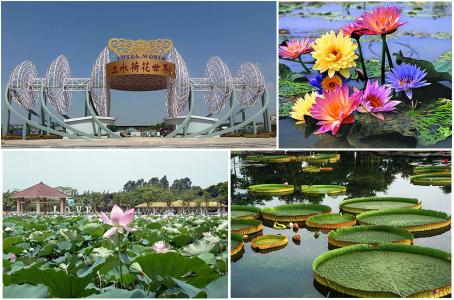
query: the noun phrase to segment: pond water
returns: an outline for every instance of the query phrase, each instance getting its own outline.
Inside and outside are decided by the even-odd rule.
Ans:
[[[443,157],[431,157],[423,158],[417,155],[407,156],[400,154],[391,155],[384,153],[380,154],[367,152],[340,152],[342,158],[336,163],[323,164],[334,168],[332,172],[304,173],[301,168],[307,164],[302,162],[260,164],[244,161],[241,155],[232,157],[232,204],[253,205],[263,208],[289,203],[318,203],[330,206],[333,212],[338,212],[339,203],[346,198],[370,196],[390,196],[418,198],[422,203],[423,208],[441,211],[451,214],[451,187],[419,186],[410,183],[409,178],[413,173],[413,168],[409,163],[414,162],[433,163]],[[327,234],[320,231],[312,231],[300,226],[301,243],[297,245],[292,241],[293,229],[277,230],[265,225],[263,234],[286,234],[290,242],[285,248],[264,254],[253,251],[249,242],[245,244],[245,252],[231,261],[231,295],[236,298],[243,297],[265,298],[272,297],[335,297],[340,295],[314,283],[312,269],[312,263],[315,258],[328,250]],[[327,196],[309,197],[296,192],[290,195],[280,196],[258,196],[246,190],[249,185],[265,183],[282,183],[285,182],[298,186],[305,184],[332,184],[347,186],[347,193],[339,196]],[[416,238],[413,244],[436,248],[451,252],[451,231],[449,230],[434,236]],[[309,153],[300,152],[299,155],[308,155]],[[451,160],[450,156],[445,158]]]
[[[409,22],[398,29],[395,33],[388,35],[388,44],[391,53],[397,53],[400,49],[404,56],[426,60],[433,62],[444,53],[452,50],[452,7],[450,2],[386,2],[387,7],[393,5],[399,7],[402,11],[401,21]],[[279,42],[293,38],[317,38],[322,34],[332,30],[336,32],[343,26],[351,22],[365,11],[369,11],[384,3],[374,2],[327,3],[317,2],[289,2],[280,4],[279,27]],[[422,147],[412,138],[404,138],[400,135],[368,138],[363,140],[359,137],[333,138],[328,134],[314,136],[311,131],[307,130],[304,124],[297,125],[291,118],[286,117],[279,119],[280,147],[287,148],[319,148],[323,147],[348,148],[354,147],[361,148],[387,147],[386,139],[391,141],[392,147],[399,148],[403,147],[407,148]],[[361,38],[361,42],[365,59],[375,59],[380,61],[382,44],[379,36],[366,36]],[[452,85],[448,82],[442,82],[440,89],[441,97],[450,98]],[[294,72],[299,72],[303,70],[299,63],[280,59],[280,63],[287,65]],[[450,148],[453,139],[449,138],[429,147],[438,148]],[[295,100],[295,97],[279,97],[280,105]],[[307,54],[302,60],[307,61],[313,59]]]

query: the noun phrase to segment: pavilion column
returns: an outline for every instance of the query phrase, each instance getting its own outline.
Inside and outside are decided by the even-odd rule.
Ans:
[[[41,213],[40,200],[38,197],[36,200],[36,213],[39,214]]]
[[[21,212],[21,207],[20,198],[17,198],[16,200],[17,210],[17,214],[20,214]]]
[[[63,214],[61,215],[65,214],[65,198],[60,198],[60,214]]]

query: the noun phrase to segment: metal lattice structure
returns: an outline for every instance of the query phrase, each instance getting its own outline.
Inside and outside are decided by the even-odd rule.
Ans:
[[[169,54],[167,60],[175,65],[176,69],[176,79],[169,79],[166,92],[166,100],[167,116],[173,117],[180,116],[183,112],[187,104],[191,88],[188,69],[184,60],[178,51],[174,47]]]
[[[243,87],[239,89],[238,96],[238,101],[242,109],[248,108],[254,106],[256,102],[260,99],[265,91],[265,82],[263,74],[257,65],[248,62],[241,65],[238,71],[237,76],[237,84]]]
[[[53,61],[47,70],[45,80],[46,94],[49,101],[52,107],[62,115],[66,115],[68,112],[71,100],[71,91],[65,89],[65,81],[71,78],[71,73],[68,61],[64,55],[60,55]]]
[[[110,84],[106,72],[106,67],[111,61],[109,49],[106,47],[101,51],[94,64],[89,78],[72,78],[69,63],[65,56],[61,55],[51,62],[43,79],[38,77],[36,68],[32,62],[27,60],[18,65],[11,74],[8,84],[6,102],[8,110],[7,123],[4,127],[9,128],[9,113],[18,114],[10,104],[10,99],[29,112],[27,118],[19,116],[24,122],[25,126],[38,128],[42,131],[72,138],[86,137],[87,138],[100,137],[103,132],[111,136],[119,137],[101,123],[99,118],[110,116],[111,100]],[[166,104],[167,116],[171,118],[182,117],[189,102],[189,107],[187,115],[182,123],[183,131],[175,129],[169,136],[174,136],[179,132],[185,135],[191,119],[194,107],[193,92],[199,92],[203,93],[204,102],[211,116],[218,114],[230,103],[230,107],[227,113],[221,117],[209,128],[189,135],[194,136],[220,134],[233,131],[252,122],[255,129],[255,119],[263,114],[264,120],[268,117],[268,105],[269,101],[266,95],[265,81],[263,74],[257,65],[250,63],[242,63],[234,78],[228,67],[220,57],[214,56],[208,60],[203,78],[190,78],[187,66],[181,55],[174,47],[164,59],[175,65],[175,78],[171,77],[167,78],[166,89]],[[85,92],[85,116],[93,117],[93,126],[98,128],[94,135],[86,133],[74,128],[62,121],[47,108],[45,99],[47,99],[54,110],[66,119],[71,103],[72,92]],[[262,108],[249,119],[245,120],[245,110],[255,105],[262,98]],[[38,98],[40,99],[41,111],[41,124],[36,123],[31,120],[31,115],[40,116],[33,110]],[[235,125],[235,116],[238,112],[238,105],[243,118],[240,124]],[[228,119],[230,124],[227,129],[216,131],[218,126]],[[52,123],[59,125],[66,129],[60,132],[52,128]],[[270,122],[264,121],[267,131]]]
[[[209,91],[204,93],[204,99],[210,113],[212,114],[216,114],[223,109],[227,102],[229,102],[231,95],[233,91],[233,80],[230,72],[226,64],[218,57],[214,56],[215,57],[210,58],[207,64],[205,71],[205,77],[210,81],[210,87]]]
[[[12,73],[9,80],[9,86],[11,98],[18,104],[23,107],[27,110],[31,110],[34,106],[39,94],[37,90],[33,89],[33,85],[31,84],[36,83],[37,72],[36,68],[31,61],[26,60],[17,66]]]
[[[98,115],[103,116],[110,116],[111,95],[107,80],[106,71],[106,64],[110,62],[110,57],[108,48],[106,47],[99,55],[93,67],[91,72],[91,76],[89,82],[89,89],[91,93],[93,104]]]

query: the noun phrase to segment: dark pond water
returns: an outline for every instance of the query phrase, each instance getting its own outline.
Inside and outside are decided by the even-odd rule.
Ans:
[[[387,37],[391,53],[395,53],[401,50],[405,56],[431,61],[435,60],[442,54],[452,49],[452,7],[450,2],[387,2],[386,5],[395,5],[402,10],[402,20],[409,22]],[[365,11],[369,11],[384,3],[374,2],[327,3],[317,2],[300,2],[298,3],[281,3],[279,19],[279,42],[292,38],[315,38],[326,32],[333,30],[337,32],[341,27],[351,22]],[[385,147],[406,148],[422,147],[412,138],[404,138],[400,135],[375,137],[362,140],[354,137],[344,138],[334,138],[328,134],[316,136],[307,131],[305,125],[298,125],[290,118],[282,118],[279,122],[279,134],[280,148],[352,148],[381,148]],[[381,40],[376,37],[363,37],[361,41],[365,59],[381,59]],[[295,72],[302,72],[302,67],[297,63],[281,59],[280,63],[287,65]],[[449,139],[430,146],[434,148],[450,148],[453,140]],[[443,97],[451,98],[451,91],[441,87]],[[280,104],[295,100],[291,98],[280,97]],[[442,86],[453,88],[449,82],[443,82]],[[302,60],[312,60],[309,55]]]
[[[423,158],[386,154],[380,155],[368,153],[341,152],[341,160],[333,164],[324,164],[334,168],[333,172],[313,173],[303,173],[301,167],[307,163],[293,163],[266,164],[261,166],[251,165],[239,156],[232,157],[232,204],[255,205],[259,207],[270,207],[287,203],[319,203],[330,206],[333,212],[338,212],[338,205],[345,198],[380,195],[418,198],[422,202],[423,208],[443,211],[451,214],[451,187],[421,186],[412,185],[409,180],[414,168],[408,163],[417,162],[431,163],[441,158]],[[246,243],[244,253],[232,261],[231,295],[236,298],[243,297],[265,298],[270,297],[335,297],[340,295],[323,288],[318,287],[313,280],[312,263],[315,258],[328,250],[327,233],[310,231],[305,228],[300,228],[301,244],[297,245],[292,242],[293,231],[288,229],[284,230],[276,230],[271,227],[265,226],[263,234],[286,234],[290,242],[285,248],[264,254],[254,252],[251,248],[250,243]],[[291,195],[259,197],[247,191],[248,185],[264,183],[280,183],[285,182],[298,186],[304,184],[338,184],[347,186],[346,195],[332,196],[308,197],[297,192]],[[449,230],[434,236],[414,239],[414,245],[429,246],[451,252],[451,231]]]

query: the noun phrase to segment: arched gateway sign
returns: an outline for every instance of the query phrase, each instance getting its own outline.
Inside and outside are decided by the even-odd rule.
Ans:
[[[166,102],[167,112],[166,123],[175,129],[166,137],[172,137],[179,134],[190,137],[218,135],[235,131],[252,123],[255,133],[257,120],[263,116],[265,131],[271,131],[268,112],[269,101],[265,86],[263,74],[257,64],[245,63],[241,65],[236,75],[232,76],[228,67],[219,57],[215,56],[209,59],[205,69],[204,77],[190,78],[185,61],[169,39],[145,40],[131,40],[119,38],[111,38],[96,60],[89,78],[72,78],[68,60],[62,55],[56,58],[49,67],[44,77],[38,77],[34,64],[30,61],[24,61],[15,68],[10,77],[6,91],[6,100],[7,114],[3,128],[3,135],[8,134],[11,113],[23,121],[23,139],[32,127],[39,129],[42,133],[53,134],[69,138],[100,138],[104,136],[119,138],[119,134],[111,130],[116,120],[110,115],[111,99],[110,89],[130,91],[147,91],[166,90]],[[85,96],[85,116],[72,118],[68,115],[72,92],[83,92]],[[210,113],[208,117],[194,115],[194,92],[203,93],[204,101]],[[255,106],[258,102],[262,105],[251,117],[246,119],[246,110]],[[11,104],[12,100],[27,111],[27,115],[20,114]],[[223,116],[215,117],[228,105],[229,109]],[[234,117],[241,113],[242,120],[236,125]],[[229,119],[228,128],[218,129]],[[33,115],[39,118],[39,123],[31,119]],[[38,100],[39,111],[34,111]],[[53,110],[48,109],[49,103]]]

